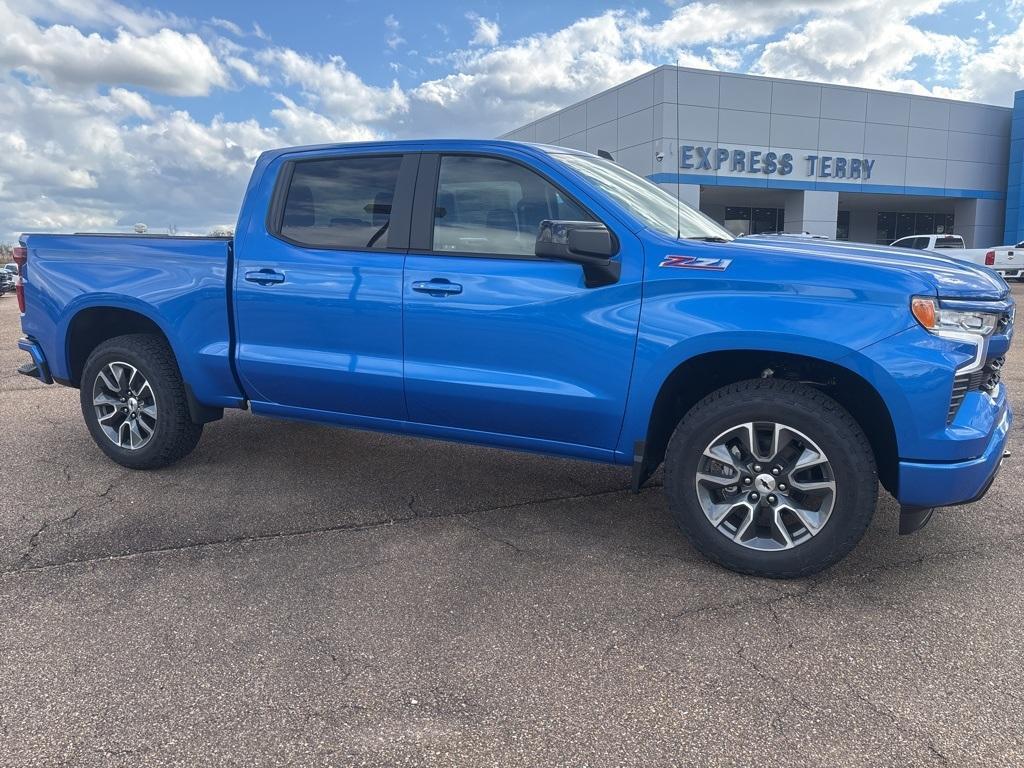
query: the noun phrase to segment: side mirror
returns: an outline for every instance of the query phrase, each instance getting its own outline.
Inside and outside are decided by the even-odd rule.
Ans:
[[[589,288],[612,284],[619,280],[621,273],[621,263],[611,259],[617,251],[615,239],[607,227],[599,222],[583,221],[545,220],[540,223],[534,252],[538,257],[575,263],[583,266],[585,285]]]

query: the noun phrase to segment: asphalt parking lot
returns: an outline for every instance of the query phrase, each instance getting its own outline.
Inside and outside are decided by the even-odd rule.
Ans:
[[[237,412],[208,427],[197,452],[172,469],[135,474],[108,462],[90,440],[80,416],[76,390],[44,386],[15,374],[19,328],[15,299],[0,301],[0,764],[16,766],[258,765],[591,766],[950,766],[1024,764],[1024,513],[1020,430],[1011,435],[1013,453],[986,499],[970,507],[944,510],[915,537],[898,537],[896,504],[885,496],[866,539],[844,563],[808,581],[774,582],[735,575],[707,563],[675,532],[658,487],[630,496],[625,469],[264,419]],[[1024,414],[1024,359],[1017,343],[1005,374],[1017,410]]]

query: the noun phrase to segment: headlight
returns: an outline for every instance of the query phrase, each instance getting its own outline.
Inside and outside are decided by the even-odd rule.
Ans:
[[[970,334],[984,337],[992,334],[996,327],[999,319],[999,314],[980,311],[943,308],[937,299],[925,297],[913,297],[911,304],[912,313],[919,323],[926,329],[940,336]]]

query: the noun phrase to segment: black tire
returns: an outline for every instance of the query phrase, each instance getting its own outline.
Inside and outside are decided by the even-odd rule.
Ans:
[[[117,464],[133,469],[155,469],[170,465],[188,455],[196,446],[202,433],[203,425],[192,421],[187,399],[185,386],[172,351],[162,338],[148,334],[131,334],[113,338],[99,345],[89,356],[84,367],[80,384],[80,397],[82,412],[91,435],[102,451]],[[104,432],[93,404],[93,388],[99,374],[110,362],[123,362],[135,367],[150,384],[158,406],[158,417],[152,435],[147,443],[136,449],[122,448],[115,444]]]
[[[671,514],[687,538],[706,557],[733,571],[770,578],[794,578],[807,576],[827,568],[846,556],[863,537],[875,511],[878,493],[877,471],[872,449],[858,422],[840,405],[821,391],[798,383],[773,379],[758,379],[736,383],[717,390],[695,405],[677,426],[667,447],[665,463],[665,489]],[[828,457],[835,483],[835,500],[831,515],[817,534],[789,549],[774,551],[752,549],[737,543],[714,527],[704,512],[698,498],[695,478],[704,449],[719,435],[737,425],[761,421],[786,424],[812,439]]]

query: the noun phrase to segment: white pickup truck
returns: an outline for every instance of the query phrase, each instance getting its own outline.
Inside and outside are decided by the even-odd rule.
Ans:
[[[1024,242],[1013,245],[976,249],[966,249],[963,238],[959,235],[932,234],[903,237],[893,242],[891,246],[923,250],[934,250],[956,259],[989,267],[1006,279],[1012,278],[1019,279],[1024,278]]]

